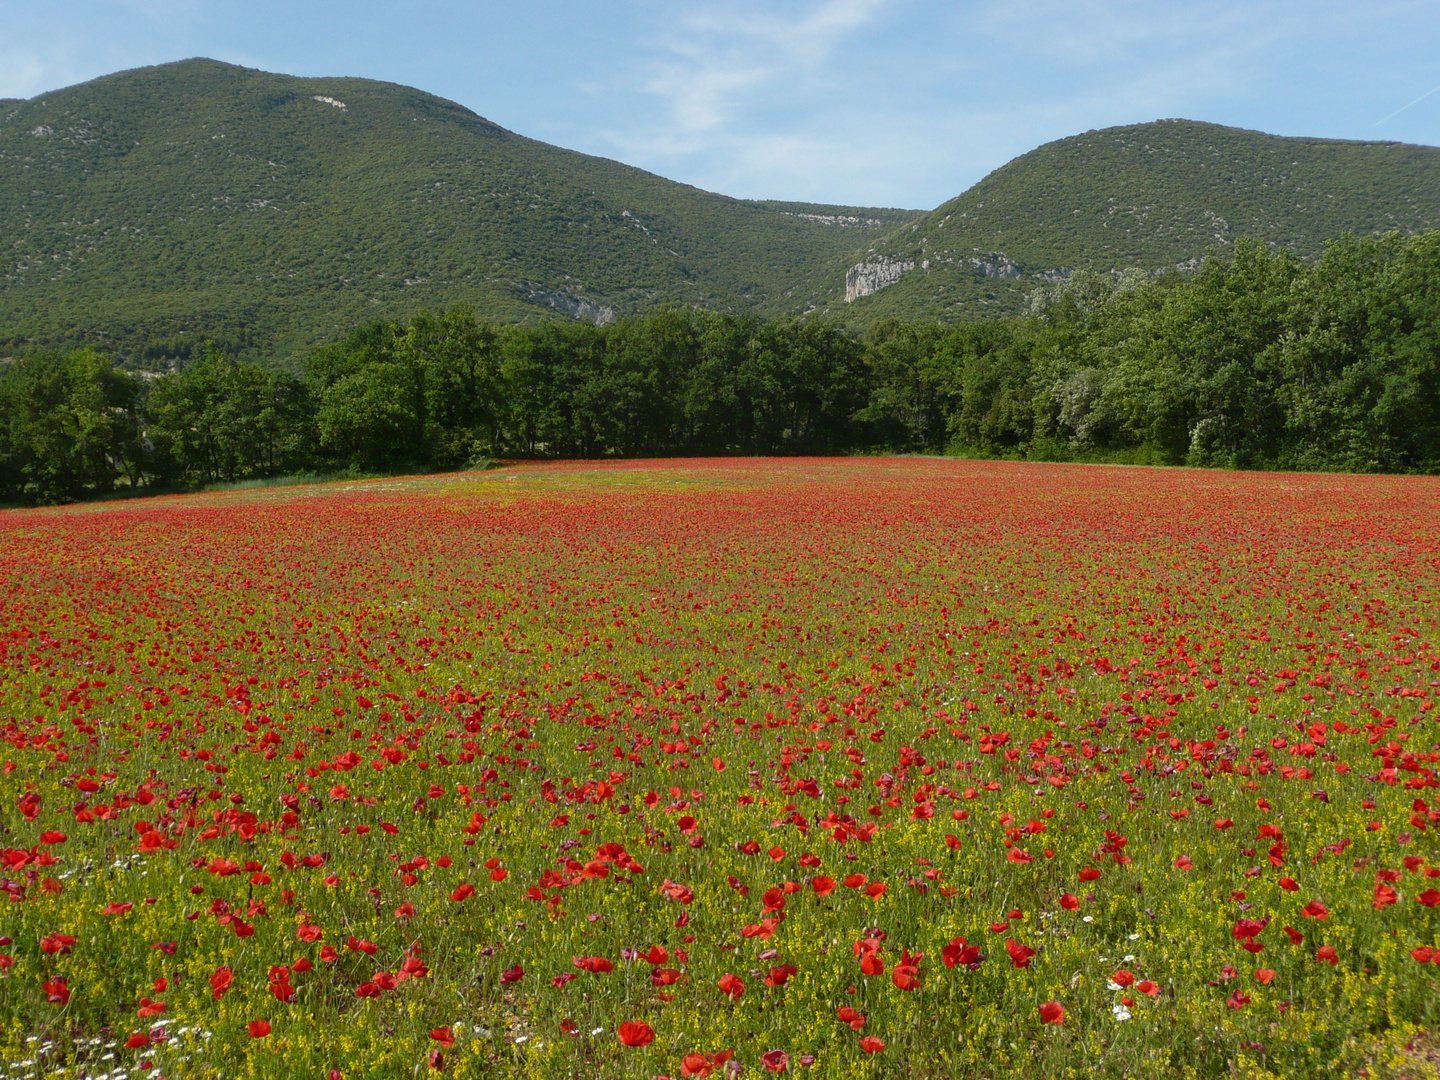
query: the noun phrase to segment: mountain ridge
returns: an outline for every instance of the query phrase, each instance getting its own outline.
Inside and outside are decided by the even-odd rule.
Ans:
[[[1062,280],[1075,270],[1193,269],[1208,251],[1227,252],[1238,237],[1253,237],[1306,258],[1318,257],[1326,243],[1346,232],[1419,231],[1440,227],[1440,149],[1404,143],[1283,136],[1191,120],[1169,119],[1090,131],[1047,143],[1005,164],[950,201],[872,244],[861,261],[851,265],[849,295],[839,295],[832,266],[826,308],[850,307],[862,319],[899,315],[979,314],[992,307],[1016,311],[1026,290]],[[881,288],[867,288],[866,266]]]
[[[299,78],[199,58],[122,72],[28,98],[0,101],[0,245],[12,258],[0,271],[0,351],[97,343],[141,367],[183,363],[210,338],[235,355],[292,365],[310,348],[368,320],[462,305],[498,322],[577,317],[599,322],[672,304],[768,316],[818,313],[858,327],[891,318],[950,321],[1021,311],[1028,291],[1062,282],[1077,270],[1188,269],[1246,235],[1310,259],[1341,232],[1420,231],[1440,225],[1440,149],[1401,143],[1292,137],[1176,119],[1093,130],[1045,144],[1008,162],[932,212],[733,198],[518,135],[457,103],[399,84],[345,77]]]
[[[9,342],[101,338],[162,354],[189,347],[178,337],[219,336],[241,353],[271,351],[284,360],[368,317],[465,304],[504,320],[587,313],[602,319],[671,302],[770,314],[805,304],[805,298],[783,297],[835,256],[858,246],[850,231],[816,219],[854,217],[862,230],[880,232],[916,215],[914,211],[730,199],[625,165],[526,139],[461,106],[410,87],[353,78],[300,79],[198,59],[123,72],[32,98],[0,111],[0,242],[15,258],[0,277],[0,323]]]

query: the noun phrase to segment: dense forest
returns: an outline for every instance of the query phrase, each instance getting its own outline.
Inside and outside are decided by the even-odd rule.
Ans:
[[[781,320],[672,308],[599,327],[577,321],[503,327],[477,321],[469,309],[370,324],[310,354],[299,373],[238,361],[218,350],[160,377],[135,374],[91,349],[16,358],[0,377],[0,499],[30,503],[62,501],[127,489],[171,490],[281,475],[465,468],[494,458],[889,452],[1275,469],[1417,472],[1440,471],[1440,233],[1340,238],[1315,262],[1241,241],[1230,258],[1209,258],[1194,274],[1081,274],[1032,295],[1026,315],[953,325],[885,322],[860,334],[814,318]]]

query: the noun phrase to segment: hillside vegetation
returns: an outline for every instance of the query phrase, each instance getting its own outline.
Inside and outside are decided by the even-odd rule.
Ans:
[[[516,135],[449,101],[407,87],[350,78],[299,79],[199,59],[121,73],[0,108],[0,246],[8,254],[0,278],[0,346],[97,344],[136,362],[189,358],[203,333],[237,354],[285,363],[363,321],[464,304],[484,318],[517,321],[557,315],[602,320],[671,303],[767,313],[809,306],[798,288],[866,241],[916,216],[913,212],[736,200]]]
[[[1240,238],[1251,238],[1310,260],[1320,255],[1326,243],[1344,233],[1417,232],[1440,226],[1440,149],[1414,145],[1281,137],[1181,119],[1092,131],[1046,144],[997,169],[958,197],[874,243],[865,256],[873,264],[914,265],[898,282],[849,304],[844,316],[862,324],[886,317],[961,317],[1019,310],[1027,293],[1079,269],[1100,270],[1190,268],[1211,249],[1224,256]],[[831,311],[845,309],[840,266],[831,269],[827,302]]]
[[[520,323],[560,319],[602,323],[675,305],[759,318],[817,313],[860,329],[891,319],[948,322],[1019,313],[1029,295],[1081,271],[1193,271],[1208,250],[1226,257],[1243,237],[1310,261],[1341,234],[1418,233],[1440,224],[1440,148],[1293,138],[1176,120],[1094,131],[1047,144],[1010,162],[932,212],[736,200],[516,135],[452,102],[406,87],[358,79],[298,79],[200,59],[119,73],[27,101],[0,102],[0,243],[10,255],[0,270],[0,356],[92,345],[129,366],[162,370],[198,359],[209,339],[229,355],[295,369],[310,349],[372,321],[464,306],[483,322]]]
[[[381,472],[458,468],[494,457],[583,458],[900,451],[1018,458],[1318,470],[1433,472],[1440,470],[1440,230],[1418,237],[1344,238],[1315,263],[1247,241],[1185,278],[1079,274],[1044,294],[1032,315],[957,324],[883,322],[862,336],[817,319],[774,319],[671,308],[601,326],[577,321],[501,326],[476,322],[470,310],[374,322],[308,355],[302,375],[237,361],[214,350],[181,371],[142,380],[89,350],[21,358],[0,375],[0,500],[55,502],[125,488],[158,490],[305,472]]]

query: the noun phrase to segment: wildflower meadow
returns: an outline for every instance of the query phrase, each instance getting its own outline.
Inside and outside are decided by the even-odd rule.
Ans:
[[[7,1078],[757,1077],[1300,1077],[1402,1074],[1440,1016],[1440,726],[1436,726],[1440,484],[1429,478],[1251,474],[913,459],[786,460],[520,465],[480,473],[156,498],[0,515],[0,1076]]]

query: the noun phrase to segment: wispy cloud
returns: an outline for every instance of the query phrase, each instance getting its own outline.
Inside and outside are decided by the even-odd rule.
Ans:
[[[0,97],[30,97],[48,88],[52,66],[34,52],[6,50],[0,53],[0,70],[5,74],[0,79]]]
[[[644,91],[662,100],[669,118],[668,130],[656,133],[655,140],[670,143],[674,151],[683,151],[701,137],[708,136],[785,83],[813,79],[839,42],[871,21],[892,0],[824,0],[792,15],[777,13],[773,4],[744,7],[714,4],[689,11],[675,28],[658,37],[653,44],[658,53],[642,83]]]
[[[1378,127],[1388,121],[1437,93],[1440,93],[1440,85],[1423,94],[1377,121],[1373,126]]]

